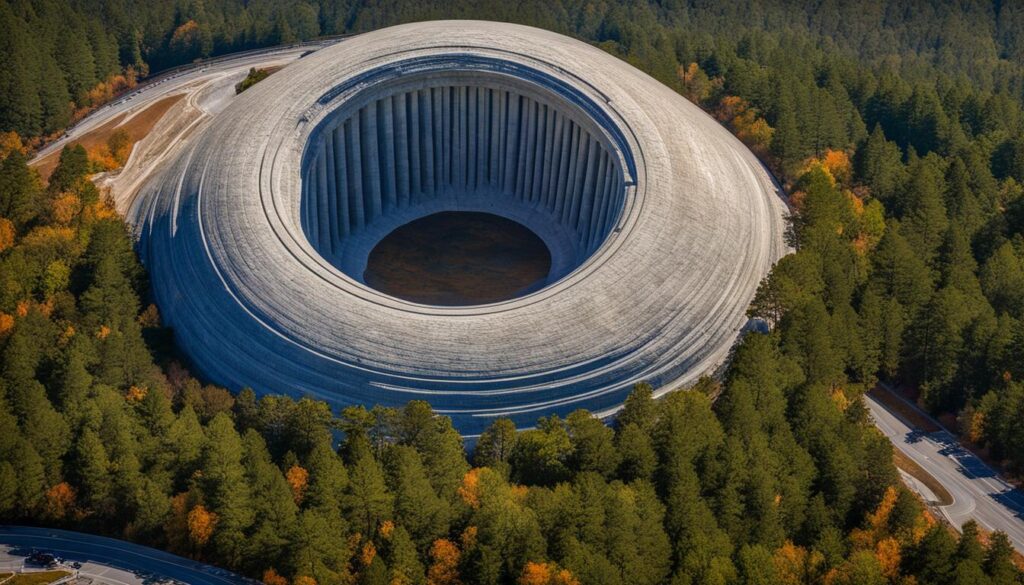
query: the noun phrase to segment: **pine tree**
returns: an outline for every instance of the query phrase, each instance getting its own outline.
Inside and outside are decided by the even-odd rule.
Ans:
[[[612,475],[618,465],[619,456],[613,444],[614,432],[600,420],[584,410],[576,410],[566,418],[566,425],[572,449],[566,464],[577,473],[590,471],[598,473],[607,479]]]
[[[871,134],[859,147],[854,158],[854,167],[857,178],[869,187],[873,195],[892,209],[899,210],[898,196],[902,190],[906,174],[899,147],[894,143],[887,140],[881,126],[876,124]]]
[[[657,459],[650,436],[634,423],[629,423],[623,426],[619,426],[615,438],[615,448],[620,458],[617,474],[618,478],[626,482],[632,482],[638,480],[651,481],[657,464]]]
[[[51,193],[59,193],[69,191],[76,192],[80,190],[90,171],[90,165],[86,151],[81,145],[77,143],[63,148],[60,154],[58,164],[49,178],[49,189]]]
[[[98,435],[87,427],[81,432],[76,443],[74,453],[76,483],[81,489],[80,500],[101,515],[109,514],[114,503],[110,500],[112,493],[111,465],[105,448]]]
[[[398,421],[399,442],[411,446],[419,452],[423,459],[424,467],[435,491],[443,498],[455,499],[455,491],[469,467],[466,458],[462,438],[454,428],[449,417],[434,415],[428,403],[421,401],[410,401],[402,411]]]
[[[306,466],[309,473],[309,480],[303,501],[303,507],[316,510],[326,516],[340,518],[342,509],[342,497],[349,483],[347,471],[339,456],[331,449],[329,443],[319,443],[311,452],[306,462]]]
[[[1005,533],[998,531],[991,535],[987,553],[984,562],[984,570],[993,585],[1008,585],[1019,582],[1019,572],[1013,561],[1013,547]]]
[[[217,515],[218,519],[212,541],[215,553],[230,567],[240,566],[245,554],[245,534],[254,521],[251,489],[245,475],[245,469],[242,464],[243,444],[228,415],[221,413],[212,419],[206,429],[206,444],[203,451],[201,485],[207,506]]]
[[[1009,243],[1003,243],[991,257],[987,259],[981,273],[981,285],[994,309],[1011,313],[1015,316],[1024,316],[1024,264],[1018,257],[1013,245]]]
[[[515,425],[510,419],[502,417],[497,419],[483,431],[477,442],[473,455],[474,466],[482,467],[486,466],[498,469],[507,468],[507,463],[515,446],[516,436],[516,430]]]
[[[931,265],[948,225],[948,221],[942,195],[943,178],[936,157],[919,158],[911,167],[906,196],[907,206],[902,227],[908,243],[916,254]]]
[[[390,535],[385,537],[387,541],[385,553],[391,573],[391,582],[404,585],[423,585],[425,581],[425,569],[415,546],[409,534],[403,526],[399,525],[394,527]]]
[[[40,51],[25,23],[14,14],[11,5],[5,3],[0,9],[0,28],[4,33],[0,38],[0,54],[4,55],[4,59],[0,62],[0,102],[3,106],[0,110],[0,130],[14,130],[24,136],[35,136],[42,130],[43,108],[39,98],[40,83],[34,68]],[[56,83],[63,82],[58,79]]]
[[[407,529],[421,551],[427,551],[432,542],[448,533],[448,507],[446,502],[442,500],[434,493],[419,454],[411,447],[401,445],[391,448],[385,456],[388,487],[394,495],[394,518],[397,523]]]
[[[250,429],[243,436],[245,479],[252,493],[252,506],[254,522],[244,543],[247,551],[244,555],[245,565],[254,573],[266,566],[284,566],[290,541],[298,527],[298,510],[292,492],[279,469],[272,462],[264,440],[254,431]]]
[[[363,534],[373,534],[381,522],[392,517],[393,511],[394,497],[387,489],[380,466],[368,450],[357,455],[350,469],[348,489],[344,499],[347,515],[355,527]]]
[[[9,220],[14,224],[15,232],[20,233],[38,214],[42,203],[41,198],[42,190],[39,184],[38,175],[27,166],[27,158],[20,152],[15,150],[0,162],[0,216]]]

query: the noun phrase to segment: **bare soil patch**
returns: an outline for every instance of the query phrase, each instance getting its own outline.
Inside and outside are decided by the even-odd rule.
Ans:
[[[895,394],[892,390],[880,385],[876,385],[868,394],[877,399],[889,409],[909,424],[918,429],[928,433],[935,432],[942,430],[933,420],[923,414],[916,408],[912,405],[907,403],[907,400]]]
[[[893,461],[896,466],[919,481],[931,490],[938,500],[937,506],[945,506],[953,503],[952,495],[944,488],[940,482],[897,448],[893,448]]]
[[[118,115],[101,126],[94,129],[73,142],[82,145],[88,152],[105,145],[112,134],[119,129],[125,130],[133,144],[147,135],[170,108],[183,98],[186,94],[177,94],[160,99],[135,115],[123,125],[118,126],[128,114]],[[56,151],[34,163],[35,167],[44,179],[49,179],[59,160],[60,152]]]
[[[543,241],[531,231],[518,223],[492,214],[469,212],[442,212],[416,220],[398,228],[386,236],[370,253],[364,278],[368,285],[386,294],[418,303],[449,306],[475,305],[501,301],[521,296],[543,286],[551,267],[550,253]]]

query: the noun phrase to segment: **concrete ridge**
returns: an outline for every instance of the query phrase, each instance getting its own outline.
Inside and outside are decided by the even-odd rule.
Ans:
[[[355,404],[399,405],[423,397],[467,434],[477,433],[497,416],[511,416],[519,426],[530,426],[538,416],[584,408],[607,414],[619,406],[635,381],[647,380],[663,390],[690,382],[722,363],[745,320],[744,313],[762,277],[787,250],[783,237],[785,208],[768,173],[747,148],[703,111],[642,72],[590,45],[551,32],[517,25],[476,21],[439,21],[403,25],[361,35],[297,61],[236,98],[193,137],[159,175],[142,188],[130,214],[140,222],[140,246],[162,314],[199,370],[213,381],[234,388],[250,386],[262,393],[309,395],[337,406]],[[519,219],[538,233],[580,233],[564,273],[538,292],[504,302],[467,307],[433,307],[388,297],[360,283],[359,259],[387,230],[428,212],[460,206],[485,208]],[[430,144],[443,150],[442,171],[458,179],[449,190],[412,192],[425,178],[426,142],[411,143],[412,127],[425,130],[410,102],[423,103],[426,89],[452,99],[435,112],[455,122]],[[361,223],[340,223],[352,184],[338,136],[371,139],[355,164],[378,174],[359,184],[359,196],[380,213]],[[564,145],[566,180],[556,180],[554,137],[545,124],[560,115],[580,127]],[[500,136],[516,147],[494,164]],[[620,201],[606,214],[598,202],[605,191]],[[331,255],[347,246],[351,255],[345,262]],[[423,75],[418,65],[444,63]],[[486,74],[463,63],[489,64]],[[415,92],[392,98],[395,87]],[[496,109],[515,98],[515,110]],[[357,135],[348,127],[360,115]],[[560,94],[545,79],[568,89]]]

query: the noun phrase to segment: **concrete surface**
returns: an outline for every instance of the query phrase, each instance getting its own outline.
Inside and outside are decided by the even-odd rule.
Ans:
[[[694,381],[721,363],[746,320],[744,314],[761,278],[787,249],[783,240],[785,205],[772,178],[750,151],[706,113],[642,72],[590,45],[543,30],[500,23],[439,21],[404,25],[360,35],[301,59],[231,101],[223,111],[191,135],[143,187],[129,209],[162,314],[198,370],[212,381],[234,389],[249,385],[259,392],[314,396],[338,407],[350,404],[398,405],[424,398],[471,437],[500,415],[530,427],[539,416],[582,408],[607,415],[619,407],[635,381],[648,380],[663,392]],[[352,245],[368,253],[389,221],[397,225],[442,209],[495,212],[529,226],[563,257],[561,279],[537,292],[513,300],[472,307],[436,307],[403,301],[375,292],[323,254],[323,239],[310,238],[309,225],[325,228],[335,248]],[[497,119],[507,147],[494,162],[471,148],[501,147],[481,124],[460,123],[468,109],[454,108],[434,146],[454,183],[418,200],[413,198],[411,160],[427,161],[425,141],[417,155],[388,121],[351,135],[377,141],[377,156],[359,159],[361,201],[375,207],[358,223],[312,219],[309,205],[338,217],[338,183],[325,182],[327,198],[310,199],[313,168],[318,184],[323,133],[351,119],[351,111],[410,90],[410,83],[421,92],[436,87],[486,87],[551,107]],[[531,135],[549,137],[538,113],[557,113],[580,129],[559,151],[570,159],[553,188],[524,188],[527,177],[546,185],[537,151],[520,147]],[[605,218],[592,219],[601,197],[614,202]],[[596,190],[601,171],[612,174],[609,190]],[[466,186],[471,168],[488,180]],[[588,210],[592,221],[577,232]],[[429,184],[421,163],[419,182]]]
[[[254,581],[225,570],[147,547],[119,540],[82,533],[54,529],[0,525],[0,572],[21,571],[26,557],[35,549],[51,552],[65,560],[64,570],[76,572],[70,565],[74,561],[82,564],[77,570],[80,583],[116,585],[151,585],[155,583],[183,583],[191,585],[259,585]]]
[[[1024,495],[1006,482],[990,467],[958,443],[953,435],[946,431],[928,433],[914,428],[868,394],[864,398],[877,427],[892,441],[893,445],[914,461],[943,485],[953,498],[952,504],[938,508],[953,526],[959,528],[964,522],[973,519],[984,529],[990,531],[1000,530],[1006,533],[1017,551],[1024,553]],[[929,491],[920,492],[927,500]]]

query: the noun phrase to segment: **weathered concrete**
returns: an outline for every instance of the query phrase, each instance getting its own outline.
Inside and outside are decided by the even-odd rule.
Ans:
[[[405,25],[365,34],[302,59],[239,96],[181,152],[176,162],[143,189],[130,214],[141,223],[140,249],[150,269],[159,308],[203,374],[229,387],[312,395],[338,406],[353,403],[399,405],[411,399],[426,399],[470,435],[502,415],[528,427],[538,416],[583,408],[606,413],[620,405],[633,381],[648,380],[663,390],[692,381],[722,361],[744,321],[744,312],[761,278],[783,252],[784,206],[768,173],[741,143],[702,111],[645,74],[589,45],[539,29],[499,23],[442,21]],[[500,303],[468,307],[423,306],[388,297],[358,282],[369,251],[391,228],[442,209],[488,211],[523,223],[544,239],[552,253],[552,284],[533,294]]]

